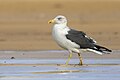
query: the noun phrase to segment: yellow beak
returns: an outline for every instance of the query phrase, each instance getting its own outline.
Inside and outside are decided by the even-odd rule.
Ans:
[[[50,20],[49,19],[48,24],[53,23],[56,21],[54,20]]]

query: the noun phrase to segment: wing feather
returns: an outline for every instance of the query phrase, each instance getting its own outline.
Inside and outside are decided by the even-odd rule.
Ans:
[[[71,40],[71,41],[76,43],[76,44],[80,45],[81,48],[94,48],[94,44],[95,42],[92,38],[88,37],[86,37],[86,34],[84,32],[75,30],[73,29],[71,29],[66,36],[67,39]]]

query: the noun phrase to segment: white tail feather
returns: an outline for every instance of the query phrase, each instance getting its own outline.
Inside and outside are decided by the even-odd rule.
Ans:
[[[88,51],[96,53],[100,55],[104,54],[103,53],[92,49],[87,49]]]

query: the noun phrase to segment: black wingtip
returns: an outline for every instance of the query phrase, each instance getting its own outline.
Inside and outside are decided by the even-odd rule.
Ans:
[[[111,54],[112,50],[106,50],[106,52],[103,51],[104,54]]]
[[[112,50],[108,49],[105,51],[112,52]]]
[[[113,51],[105,47],[97,45],[95,45],[96,48],[101,51],[104,52],[104,51],[108,52],[112,52]]]

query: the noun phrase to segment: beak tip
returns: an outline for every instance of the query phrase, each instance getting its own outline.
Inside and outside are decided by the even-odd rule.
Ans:
[[[49,21],[48,24],[53,23]]]
[[[54,20],[51,20],[47,22],[49,23],[47,24],[54,23]]]

